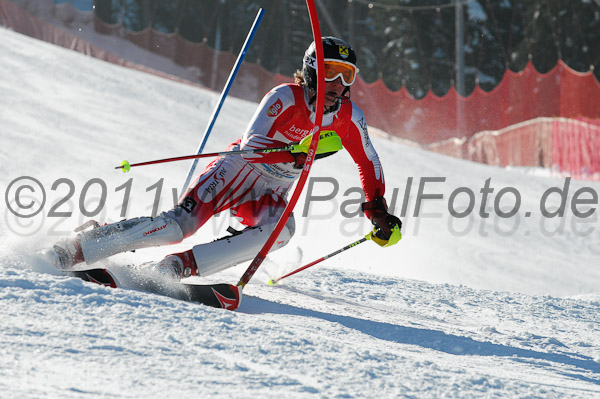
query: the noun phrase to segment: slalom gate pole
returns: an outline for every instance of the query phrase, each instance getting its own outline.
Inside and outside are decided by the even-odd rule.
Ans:
[[[208,125],[204,133],[198,148],[196,154],[201,154],[218,116],[219,113],[237,74],[244,58],[249,48],[251,42],[257,30],[264,13],[264,9],[260,8],[252,26],[227,81],[224,89],[214,110]],[[196,158],[191,166],[181,192],[181,198],[184,195],[194,173],[198,161]]]
[[[115,167],[115,169],[123,169],[125,173],[132,167],[149,165],[172,162],[191,159],[196,159],[212,157],[234,155],[281,152],[294,150],[295,145],[290,145],[282,147],[255,149],[225,151],[202,154],[182,156],[162,159],[138,163],[130,164],[125,160],[120,166]]]
[[[295,189],[275,228],[260,251],[251,263],[241,278],[237,285],[242,290],[250,280],[264,260],[289,218],[300,196],[309,174],[316,152],[319,140],[324,108],[324,92],[325,88],[324,71],[324,58],[320,27],[314,0],[306,0],[310,18],[315,45],[317,65],[317,94],[315,110],[315,119],[312,139],[310,145],[304,167]]]
[[[368,234],[368,235],[334,252],[320,258],[287,274],[284,275],[276,279],[269,281],[269,285],[274,285],[283,279],[295,274],[308,268],[313,266],[338,254],[356,246],[370,239],[371,233]]]

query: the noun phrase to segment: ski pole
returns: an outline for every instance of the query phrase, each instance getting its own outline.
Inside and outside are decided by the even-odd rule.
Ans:
[[[122,169],[124,173],[129,171],[131,167],[148,165],[171,162],[185,160],[220,156],[249,154],[266,153],[289,151],[296,151],[297,145],[293,144],[283,147],[269,148],[241,150],[226,151],[202,154],[182,156],[137,163],[131,164],[126,160],[119,166],[115,167],[115,169]]]
[[[114,169],[122,169],[126,173],[132,166],[140,166],[161,163],[218,156],[233,155],[268,153],[288,151],[295,153],[308,153],[312,139],[312,135],[308,135],[297,144],[293,143],[282,147],[268,148],[260,148],[244,150],[231,150],[204,154],[200,154],[176,157],[157,160],[133,164],[129,164],[126,160],[119,166]],[[322,131],[320,135],[320,142],[316,154],[330,152],[334,152],[342,149],[343,147],[341,140],[335,132],[331,131]]]
[[[217,106],[214,110],[209,123],[204,133],[198,148],[196,154],[201,154],[221,109],[240,67],[254,37],[264,13],[264,11],[261,7],[258,11],[257,15],[240,52],[219,99]],[[195,159],[190,168],[181,192],[185,194],[186,190],[195,170],[197,163],[197,159]]]
[[[372,231],[364,237],[346,246],[328,255],[322,257],[314,261],[291,272],[285,275],[273,280],[273,279],[269,280],[268,285],[274,285],[283,279],[315,265],[338,254],[356,246],[370,239],[371,239]]]

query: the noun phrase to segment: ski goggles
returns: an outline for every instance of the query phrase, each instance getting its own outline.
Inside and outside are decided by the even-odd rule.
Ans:
[[[335,59],[324,59],[324,69],[325,81],[333,81],[340,77],[344,86],[351,86],[354,82],[359,71],[359,69],[353,64],[349,62]],[[305,63],[312,68],[316,70],[316,58],[306,55],[305,58]]]
[[[340,77],[344,86],[351,86],[355,81],[358,70],[354,65],[350,63],[345,61],[326,59],[324,62],[324,69],[325,81],[332,81]]]

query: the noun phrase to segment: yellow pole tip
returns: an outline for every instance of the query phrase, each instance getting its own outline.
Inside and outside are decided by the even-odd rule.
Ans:
[[[124,160],[121,165],[124,174],[130,171],[130,163],[126,160]]]

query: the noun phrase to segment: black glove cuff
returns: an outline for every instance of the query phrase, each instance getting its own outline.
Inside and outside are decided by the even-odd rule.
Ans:
[[[365,202],[361,204],[361,209],[363,212],[367,211],[380,211],[387,212],[388,208],[387,203],[384,197],[380,196],[371,201]]]

